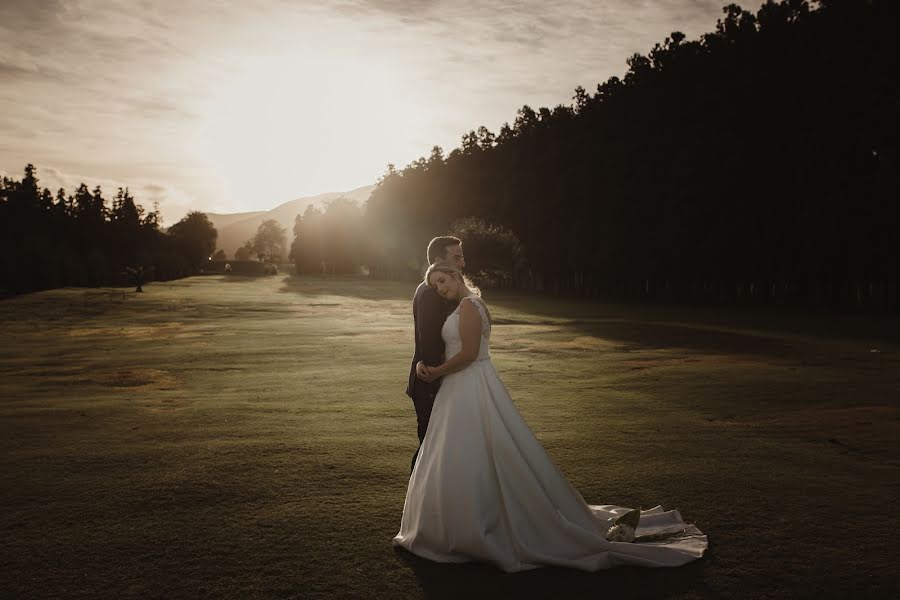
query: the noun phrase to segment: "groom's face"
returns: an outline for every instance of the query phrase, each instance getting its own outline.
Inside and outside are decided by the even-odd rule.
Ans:
[[[465,261],[463,251],[461,245],[457,244],[458,245],[448,246],[445,251],[445,261],[462,271],[465,267]]]

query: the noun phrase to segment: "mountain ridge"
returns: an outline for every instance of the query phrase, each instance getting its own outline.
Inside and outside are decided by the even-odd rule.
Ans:
[[[287,230],[288,244],[292,241],[294,223],[297,215],[302,214],[309,205],[318,206],[340,197],[344,197],[363,205],[376,186],[368,185],[344,192],[326,192],[321,194],[299,198],[285,202],[267,211],[255,211],[243,213],[205,213],[218,233],[216,248],[224,250],[228,258],[233,258],[235,251],[255,234],[260,224],[265,220],[274,219]]]

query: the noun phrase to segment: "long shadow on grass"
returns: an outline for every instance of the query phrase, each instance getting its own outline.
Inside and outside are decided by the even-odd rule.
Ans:
[[[810,353],[820,357],[829,354],[841,361],[851,358],[870,359],[869,348],[865,348],[865,356],[859,355],[859,350],[837,342],[867,342],[880,347],[877,359],[883,360],[894,354],[900,341],[900,320],[890,317],[804,315],[794,312],[777,311],[765,313],[755,309],[730,308],[675,307],[669,306],[589,304],[583,301],[565,301],[555,304],[544,298],[520,298],[505,292],[492,304],[513,316],[494,320],[496,325],[550,325],[577,336],[587,336],[617,342],[624,351],[645,349],[676,348],[724,354],[755,355],[775,358]]]
[[[629,350],[665,348],[681,348],[690,350],[728,354],[750,354],[772,356],[784,356],[792,353],[797,342],[789,339],[771,336],[762,336],[749,332],[734,332],[718,331],[689,324],[636,321],[624,319],[609,319],[567,323],[564,328],[572,328],[574,335],[584,335],[617,342],[623,346],[623,350]]]
[[[666,598],[691,590],[695,592],[703,590],[703,559],[680,568],[650,569],[623,567],[591,573],[573,569],[543,568],[519,573],[507,574],[485,564],[444,564],[432,562],[416,556],[403,549],[395,548],[398,558],[413,571],[426,597],[430,599],[457,598],[586,598],[609,597],[634,598]]]
[[[769,307],[672,304],[615,304],[596,302],[581,298],[567,298],[559,299],[531,292],[490,291],[490,303],[513,310],[524,310],[536,316],[568,319],[574,322],[604,320],[624,320],[637,323],[685,328],[739,330],[747,335],[785,337],[789,336],[865,340],[879,340],[891,343],[900,343],[900,316],[888,314],[866,314],[838,313],[794,307],[773,306]]]
[[[559,299],[537,293],[484,290],[488,303],[498,309],[494,325],[536,325],[571,333],[572,337],[587,336],[617,343],[621,351],[673,348],[720,354],[801,358],[815,364],[839,364],[856,359],[881,364],[895,355],[900,338],[900,319],[893,316],[839,315],[809,313],[791,308],[721,307],[711,306],[626,304],[607,304],[572,298]],[[291,275],[284,278],[279,292],[310,297],[345,297],[379,302],[410,302],[417,283],[376,280],[358,276]],[[851,349],[832,342],[863,340],[884,344],[888,352],[880,352],[881,356],[859,355],[859,348]],[[546,352],[557,352],[552,342],[546,348]]]

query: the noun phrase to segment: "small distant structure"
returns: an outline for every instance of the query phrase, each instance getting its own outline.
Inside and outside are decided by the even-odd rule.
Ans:
[[[146,267],[142,265],[138,266],[127,266],[123,274],[132,285],[136,286],[135,292],[139,293],[143,292],[143,286],[150,282],[152,279],[154,267]]]

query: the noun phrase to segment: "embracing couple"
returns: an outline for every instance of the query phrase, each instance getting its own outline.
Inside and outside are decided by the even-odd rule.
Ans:
[[[677,510],[665,511],[659,506],[643,512],[614,505],[588,505],[555,465],[518,411],[490,358],[491,312],[477,289],[463,273],[465,262],[461,240],[444,235],[433,239],[426,250],[429,266],[413,300],[415,347],[407,391],[415,405],[420,445],[414,457],[400,528],[393,542],[419,556],[438,562],[487,562],[509,573],[552,565],[592,571],[622,565],[657,567],[681,565],[701,557],[709,542],[697,527],[685,523]]]

